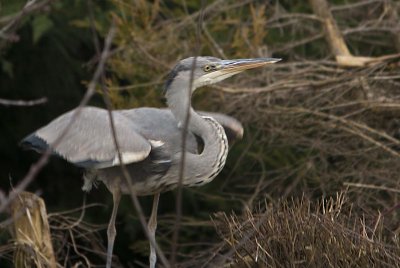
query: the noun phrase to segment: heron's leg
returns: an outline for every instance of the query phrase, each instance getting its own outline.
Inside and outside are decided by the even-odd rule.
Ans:
[[[110,221],[108,226],[107,233],[108,240],[107,255],[107,261],[106,266],[107,268],[111,268],[113,248],[116,235],[116,230],[115,225],[118,208],[120,202],[121,196],[120,186],[116,186],[111,189],[110,190],[113,196],[113,208]]]
[[[156,193],[154,196],[152,210],[150,218],[148,224],[149,235],[150,243],[150,257],[149,255],[150,268],[155,268],[156,261],[157,259],[156,252],[155,248],[151,242],[152,241],[156,242],[155,237],[155,236],[157,225],[157,213],[160,194],[161,193]]]

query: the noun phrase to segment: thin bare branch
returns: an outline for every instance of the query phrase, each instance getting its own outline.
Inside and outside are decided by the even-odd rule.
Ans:
[[[29,15],[42,10],[46,9],[54,0],[42,0],[44,1],[36,0],[29,0],[19,12],[13,15],[0,19],[0,24],[5,23],[7,24],[0,29],[0,44],[0,51],[4,47],[7,42],[13,41],[17,41],[19,38],[15,34],[16,31],[20,26],[23,18]]]
[[[21,106],[23,107],[40,105],[45,103],[49,100],[45,97],[39,99],[26,101],[24,100],[14,100],[0,99],[0,105],[9,106]]]

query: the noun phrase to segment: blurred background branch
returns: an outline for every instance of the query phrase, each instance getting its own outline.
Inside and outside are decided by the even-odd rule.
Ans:
[[[47,102],[47,98],[44,97],[39,99],[26,101],[24,100],[12,100],[0,99],[0,105],[9,106],[31,106],[43,104]]]
[[[29,16],[36,13],[45,12],[49,12],[50,4],[55,0],[28,0],[21,10],[13,14],[1,17],[0,18],[0,50],[2,50],[5,45],[10,42],[16,42],[20,39],[16,32],[20,26],[21,27],[24,20]]]

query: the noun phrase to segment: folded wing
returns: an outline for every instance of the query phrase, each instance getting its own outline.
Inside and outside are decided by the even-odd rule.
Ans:
[[[62,115],[57,118],[44,127],[29,135],[21,142],[23,147],[27,147],[42,152],[51,147],[53,153],[76,165],[87,168],[104,168],[118,165],[120,164],[110,125],[110,119],[107,111],[103,109],[92,107],[84,107],[77,118],[73,121],[73,115],[76,110],[73,110]],[[138,162],[147,158],[152,148],[150,142],[136,131],[135,123],[128,118],[117,112],[113,112],[113,116],[118,143],[123,162],[126,164]],[[67,133],[56,143],[61,134],[68,128]],[[72,119],[72,124],[68,127]]]

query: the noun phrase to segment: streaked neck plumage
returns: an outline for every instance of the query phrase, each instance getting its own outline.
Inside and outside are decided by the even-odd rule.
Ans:
[[[214,119],[203,117],[196,113],[191,106],[191,95],[195,88],[195,84],[190,90],[190,78],[181,73],[171,82],[166,90],[166,96],[168,105],[176,119],[180,127],[182,127],[185,121],[187,111],[189,106],[189,116],[188,131],[200,137],[204,143],[204,148],[201,154],[192,154],[188,152],[185,152],[188,158],[193,158],[192,161],[187,161],[187,163],[194,163],[194,166],[185,168],[185,180],[193,180],[193,177],[197,177],[208,181],[214,178],[218,173],[225,163],[228,147],[227,139],[224,131],[221,125]],[[184,182],[184,184],[193,184],[197,181]]]

